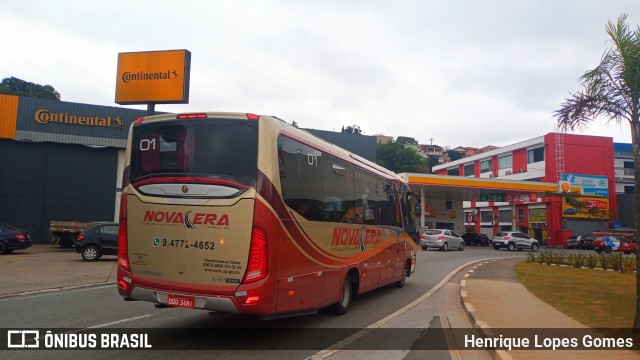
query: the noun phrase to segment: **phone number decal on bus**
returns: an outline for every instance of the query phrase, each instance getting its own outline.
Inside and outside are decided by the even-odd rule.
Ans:
[[[205,241],[198,241],[192,242],[189,240],[184,240],[174,239],[170,240],[164,239],[154,238],[153,245],[157,247],[157,246],[178,248],[184,248],[206,250],[215,250],[215,242]]]

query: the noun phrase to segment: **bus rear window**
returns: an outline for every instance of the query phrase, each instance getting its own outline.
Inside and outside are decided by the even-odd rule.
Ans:
[[[204,119],[200,120],[182,120],[150,123],[133,126],[131,154],[130,176],[131,182],[154,176],[183,175],[198,177],[212,177],[232,180],[248,186],[253,186],[256,177],[258,142],[258,122],[253,121],[222,119]]]

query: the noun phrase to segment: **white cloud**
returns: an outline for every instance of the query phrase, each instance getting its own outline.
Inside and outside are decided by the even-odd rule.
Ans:
[[[383,133],[394,136],[411,136],[421,141],[451,146],[508,145],[553,131],[556,126],[551,114],[570,93],[579,89],[577,78],[597,64],[606,46],[605,23],[637,8],[637,0],[582,0],[560,1],[548,0],[370,1],[181,1],[45,1],[25,0],[18,2],[0,2],[0,32],[4,33],[0,66],[0,77],[14,76],[37,83],[53,85],[67,101],[113,106],[117,53],[122,52],[188,48],[192,53],[190,104],[156,106],[158,111],[236,111],[272,114],[307,127],[330,130],[357,123],[368,134]],[[594,122],[589,134],[612,136],[618,142],[630,142],[628,127],[606,126]],[[640,20],[630,13],[629,23],[634,29]]]

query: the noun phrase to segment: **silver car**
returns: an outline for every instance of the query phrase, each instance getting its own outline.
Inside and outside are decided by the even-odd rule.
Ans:
[[[494,249],[498,250],[502,248],[506,248],[510,251],[516,250],[529,249],[534,252],[538,251],[539,247],[538,241],[519,231],[508,231],[497,233],[492,242]]]
[[[420,238],[420,245],[423,250],[427,250],[430,248],[438,248],[443,251],[447,251],[449,248],[456,249],[463,252],[465,245],[464,240],[457,234],[454,231],[446,229],[431,229],[424,232]]]

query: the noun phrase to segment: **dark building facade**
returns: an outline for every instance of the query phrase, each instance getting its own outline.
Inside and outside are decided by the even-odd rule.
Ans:
[[[130,125],[137,119],[146,115],[146,111],[107,106],[102,106],[5,95],[0,95],[0,221],[29,230],[35,243],[46,243],[50,241],[49,222],[53,220],[64,221],[113,221],[116,217],[125,158],[126,141]],[[375,137],[370,136],[336,133],[319,130],[307,130],[317,136],[334,143],[369,160],[375,161]]]

